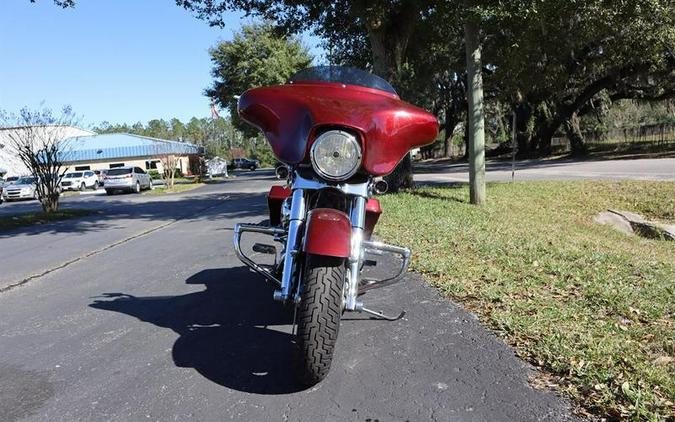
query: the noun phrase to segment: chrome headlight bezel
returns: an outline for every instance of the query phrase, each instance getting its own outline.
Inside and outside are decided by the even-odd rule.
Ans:
[[[361,147],[356,136],[343,130],[329,130],[318,136],[313,143],[310,152],[310,157],[313,169],[323,178],[332,181],[342,181],[346,180],[355,174],[360,169],[362,158],[362,154]],[[352,167],[349,171],[340,175],[329,174],[325,170],[321,168],[317,162],[316,151],[321,142],[330,136],[339,136],[343,137],[345,141],[351,144],[356,149],[356,158]]]

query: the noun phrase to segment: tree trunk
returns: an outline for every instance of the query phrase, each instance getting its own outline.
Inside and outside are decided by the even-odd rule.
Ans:
[[[485,203],[486,197],[485,174],[484,120],[481,52],[479,36],[479,25],[470,18],[464,23],[467,69],[468,90],[469,140],[469,168],[470,202],[476,205],[481,205]],[[472,6],[472,0],[464,0],[465,8],[469,10]]]
[[[445,129],[444,138],[445,136],[444,145],[444,157],[450,157],[453,153],[452,147],[453,135],[454,129],[457,123],[457,120],[452,107],[447,107],[445,111],[444,125]]]
[[[397,7],[390,9],[378,19],[373,19],[367,23],[366,27],[373,57],[373,69],[375,73],[387,79],[395,86],[400,82],[401,73],[409,40],[420,18],[419,9],[421,5],[415,0],[402,1]],[[385,177],[391,192],[395,192],[402,188],[414,187],[411,155],[409,153],[398,165],[391,174]]]
[[[566,134],[570,142],[571,150],[571,154],[574,156],[581,156],[587,154],[588,151],[584,140],[583,135],[580,129],[580,119],[575,111],[563,124],[565,129]]]
[[[45,212],[49,213],[57,211],[59,207],[59,198],[57,193],[53,193],[55,194],[49,194],[47,198],[44,199],[44,203],[43,208]]]
[[[528,104],[520,102],[522,103],[517,104],[514,110],[516,117],[516,137],[518,153],[518,157],[529,157],[531,153],[530,150],[531,134],[528,125],[532,113],[531,108]]]
[[[545,156],[550,155],[552,151],[552,138],[554,134],[557,129],[557,125],[548,124],[543,126],[537,131],[538,145],[538,155]]]

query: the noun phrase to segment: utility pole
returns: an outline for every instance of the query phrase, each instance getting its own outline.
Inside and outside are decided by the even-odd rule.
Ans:
[[[480,206],[486,202],[485,172],[484,120],[481,51],[479,34],[480,30],[478,23],[473,16],[468,16],[464,24],[467,68],[468,91],[469,171],[470,193],[470,203]],[[465,9],[469,12],[473,6],[473,0],[464,0]]]

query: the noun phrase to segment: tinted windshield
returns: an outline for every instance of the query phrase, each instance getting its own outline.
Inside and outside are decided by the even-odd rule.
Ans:
[[[65,178],[77,178],[82,177],[82,172],[76,172],[74,173],[69,173],[65,175]]]
[[[106,174],[109,176],[113,176],[120,175],[129,174],[133,171],[132,170],[131,168],[119,168],[115,169],[112,169],[108,170]]]
[[[380,90],[395,94],[397,93],[392,86],[385,80],[373,74],[355,68],[339,66],[318,66],[305,69],[298,72],[289,79],[291,83],[304,81],[309,82],[334,82],[371,88]]]
[[[23,178],[19,178],[16,182],[17,185],[24,184],[33,184],[35,180],[35,178],[31,177],[25,177]]]

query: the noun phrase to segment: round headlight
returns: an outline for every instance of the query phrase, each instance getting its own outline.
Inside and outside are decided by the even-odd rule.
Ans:
[[[310,153],[313,166],[316,172],[323,177],[330,180],[343,180],[352,176],[359,168],[361,161],[361,150],[355,136],[343,131],[336,130],[332,130],[322,134],[315,140]]]

